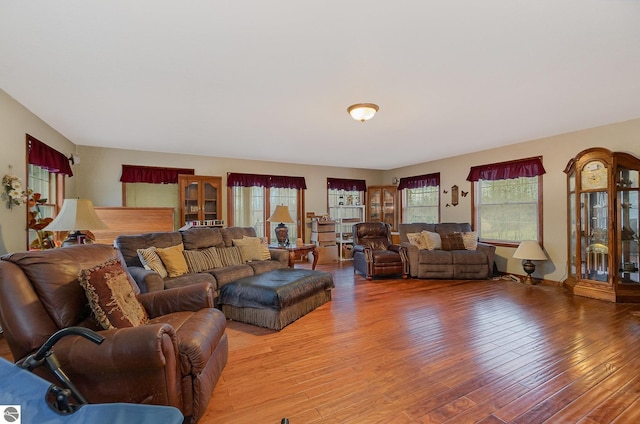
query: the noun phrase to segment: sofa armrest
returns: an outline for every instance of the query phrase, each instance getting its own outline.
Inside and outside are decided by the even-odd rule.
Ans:
[[[275,260],[279,262],[286,267],[288,267],[289,259],[289,253],[287,250],[281,249],[273,249],[269,248],[269,251],[271,255],[272,260]]]
[[[145,269],[146,268],[135,266],[128,266],[127,270],[134,280],[142,293],[164,290],[164,282],[163,278],[159,274],[154,271]]]
[[[409,264],[409,272],[412,277],[417,277],[418,268],[419,260],[419,251],[418,247],[408,242],[401,242],[401,246],[406,249],[407,256]]]
[[[477,249],[485,253],[488,259],[489,272],[488,276],[491,277],[493,276],[493,272],[495,256],[496,246],[487,243],[477,242]]]
[[[214,307],[214,286],[210,283],[198,283],[190,285],[168,289],[166,290],[140,294],[137,298],[145,308],[148,314],[152,318],[175,312],[186,311],[197,311],[206,308],[210,308]]]

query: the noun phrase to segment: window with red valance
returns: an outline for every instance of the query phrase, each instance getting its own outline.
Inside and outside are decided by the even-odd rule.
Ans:
[[[148,166],[122,165],[122,173],[120,181],[124,183],[140,183],[163,184],[178,184],[178,175],[182,174],[193,175],[195,174],[194,169],[180,168],[152,167]]]
[[[29,164],[38,166],[50,172],[58,174],[63,174],[70,177],[74,176],[69,163],[69,159],[63,154],[35,138],[27,134],[28,152],[28,160]]]
[[[227,187],[255,187],[278,188],[286,188],[302,190],[307,189],[304,177],[283,176],[273,175],[250,174],[240,173],[227,173]]]
[[[366,180],[355,179],[351,179],[331,178],[327,177],[327,189],[332,190],[359,191],[364,192],[367,190],[366,185]]]
[[[416,176],[400,178],[400,181],[398,186],[398,190],[402,190],[407,188],[411,188],[432,187],[440,185],[440,173],[430,173],[432,174],[427,174]]]
[[[495,180],[510,179],[524,177],[531,177],[543,175],[546,172],[543,166],[541,157],[534,157],[523,159],[471,167],[467,180],[473,182],[480,180]]]

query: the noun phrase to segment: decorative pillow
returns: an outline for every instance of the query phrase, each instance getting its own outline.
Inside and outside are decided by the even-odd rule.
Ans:
[[[478,241],[476,232],[463,232],[459,234],[461,234],[466,251],[467,250],[476,250],[477,248],[477,243]]]
[[[422,235],[421,233],[407,233],[407,238],[410,244],[414,245],[415,246],[420,250],[426,250],[428,247],[425,239]]]
[[[223,266],[239,265],[244,263],[239,247],[235,246],[223,248],[218,249],[218,252],[222,261]]]
[[[442,240],[440,234],[423,230],[421,234],[425,242],[427,250],[438,250],[443,249],[442,244]]]
[[[217,250],[214,246],[203,250],[184,250],[183,252],[189,273],[196,273],[222,267],[222,262]]]
[[[154,271],[158,273],[163,278],[168,276],[167,272],[162,262],[162,261],[158,255],[155,247],[152,247],[144,249],[137,249],[137,253],[140,260],[145,269]]]
[[[126,272],[118,260],[114,259],[90,269],[83,270],[79,279],[80,284],[84,289],[90,306],[97,321],[104,329],[108,329],[139,326],[148,322],[147,312],[137,299]]]
[[[188,273],[188,267],[184,255],[183,256],[184,247],[182,243],[181,244],[165,248],[155,248],[162,261],[167,271],[169,277],[176,277]]]
[[[244,237],[241,239],[233,239],[233,245],[239,247],[241,254],[243,262],[248,262],[256,260],[261,260],[262,255],[262,251],[260,239],[257,237]]]
[[[465,250],[465,246],[462,237],[461,233],[452,233],[441,237],[442,246],[442,250]]]
[[[271,255],[270,251],[268,247],[268,238],[266,237],[260,237],[261,253],[261,260],[269,260],[271,259]],[[249,238],[249,236],[243,236],[243,238]]]

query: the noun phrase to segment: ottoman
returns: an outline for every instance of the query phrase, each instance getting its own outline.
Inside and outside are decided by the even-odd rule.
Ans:
[[[318,307],[331,300],[331,290],[334,286],[332,275],[327,272],[303,269],[284,268],[270,271],[262,274],[245,277],[226,284],[221,287],[218,303],[226,318],[275,330],[280,330],[289,324]]]

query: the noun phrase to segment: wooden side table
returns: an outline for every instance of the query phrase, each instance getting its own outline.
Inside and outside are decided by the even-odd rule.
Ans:
[[[305,244],[299,245],[293,244],[286,246],[281,246],[277,244],[272,244],[268,246],[271,248],[286,250],[289,252],[289,261],[288,265],[290,268],[294,268],[295,258],[297,254],[306,254],[311,253],[313,257],[312,269],[315,270],[317,263],[318,259],[317,246],[314,244]]]

